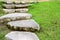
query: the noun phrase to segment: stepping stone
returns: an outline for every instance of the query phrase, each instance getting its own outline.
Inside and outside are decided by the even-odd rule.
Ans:
[[[37,0],[21,0],[21,3],[30,3],[37,2]]]
[[[28,12],[28,9],[26,8],[22,8],[20,9],[15,9],[16,12],[24,13]]]
[[[0,17],[0,21],[1,23],[4,22],[12,21],[17,20],[28,19],[32,18],[32,15],[27,13],[10,13],[12,14],[7,14],[3,16]]]
[[[3,3],[8,4],[13,4],[13,2],[11,1],[6,0],[4,1],[3,2]]]
[[[13,3],[11,4],[16,3],[20,3],[20,0],[5,0],[4,3],[10,4]]]
[[[5,36],[6,40],[39,40],[39,39],[35,33],[29,32],[21,32],[17,31],[13,31],[9,33]]]
[[[16,3],[14,4],[26,3],[31,3],[35,1],[31,0],[17,0],[19,1],[15,0],[4,0],[3,2],[7,4],[11,4]]]
[[[15,5],[16,4],[20,4],[21,3],[20,0],[16,1],[18,0],[14,0]]]
[[[21,8],[19,9],[4,9],[2,10],[6,13],[13,13],[17,12],[20,13],[24,13],[28,12],[28,9],[26,8]]]
[[[22,7],[27,7],[33,5],[31,4],[16,4],[15,7],[19,7],[17,8]]]
[[[28,20],[24,20],[12,21],[7,23],[7,27],[12,30],[21,31],[39,31],[40,30],[40,26],[37,24],[39,23],[37,23],[32,19]]]
[[[15,5],[13,4],[3,4],[3,8],[12,9],[10,8],[15,8]]]
[[[6,13],[14,13],[15,11],[15,9],[4,9],[2,10]]]

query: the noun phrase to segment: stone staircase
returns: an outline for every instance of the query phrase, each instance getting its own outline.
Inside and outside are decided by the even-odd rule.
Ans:
[[[0,17],[0,23],[3,23],[8,22],[6,24],[8,29],[12,30],[13,31],[9,33],[5,36],[6,40],[39,40],[39,39],[35,33],[32,32],[39,31],[40,30],[40,26],[39,25],[36,21],[32,19],[32,15],[28,13],[28,7],[32,5],[33,4],[27,3],[23,3],[25,2],[21,3],[17,2],[18,3],[14,2],[16,3],[9,2],[5,2],[2,7],[3,7],[3,11],[6,13],[9,13]]]

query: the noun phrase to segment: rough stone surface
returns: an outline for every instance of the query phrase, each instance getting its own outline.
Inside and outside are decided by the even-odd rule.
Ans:
[[[3,4],[3,7],[9,9],[15,8],[16,6],[16,8],[27,7],[33,5],[31,4]]]
[[[0,17],[0,22],[5,22],[17,20],[28,19],[29,19],[33,16],[31,14],[25,13],[10,13],[12,14],[7,14],[3,16]]]
[[[4,9],[2,10],[6,13],[16,13],[14,12],[18,13],[16,12],[20,13],[24,13],[28,12],[28,9],[26,8],[21,8],[19,9]]]
[[[2,0],[6,3],[12,3],[10,2],[20,3],[27,3],[38,2],[46,2],[51,0],[17,0],[19,1],[15,0]]]
[[[39,40],[36,34],[31,32],[23,32],[13,31],[9,33],[4,37],[8,40]]]
[[[11,1],[7,0],[2,1],[7,4],[13,4],[13,1],[9,0]]]
[[[13,4],[3,4],[3,7],[8,9],[15,8],[15,5]]]
[[[33,19],[28,19],[30,20],[21,20],[9,22],[7,24],[9,29],[16,30],[22,31],[20,30],[27,31],[39,31],[40,29],[39,24],[38,26],[38,22],[37,24]]]
[[[31,4],[16,4],[15,7],[27,7],[33,5]]]
[[[28,3],[37,2],[39,0],[17,0],[19,1],[15,0],[4,0],[4,2],[9,3],[13,2],[17,4],[18,3]]]
[[[25,13],[29,11],[28,10],[27,8],[22,8],[20,9],[15,9],[15,12]]]
[[[15,9],[4,9],[2,10],[6,13],[14,13],[15,11]]]
[[[16,0],[12,1],[16,4],[18,4],[22,2],[19,0]]]

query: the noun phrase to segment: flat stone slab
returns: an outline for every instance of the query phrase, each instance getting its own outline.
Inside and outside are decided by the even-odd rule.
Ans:
[[[21,8],[31,6],[33,4],[3,4],[3,8],[9,9],[16,8]]]
[[[3,4],[3,7],[7,9],[10,9],[15,8],[15,5],[13,4]]]
[[[27,13],[28,11],[28,9],[26,8],[21,8],[19,9],[4,9],[2,10],[6,13],[16,13],[14,12],[19,13]]]
[[[27,19],[31,19],[32,17],[32,15],[27,13],[10,13],[12,14],[7,14],[3,16],[0,17],[0,22],[5,22],[17,20]]]
[[[6,13],[14,13],[15,11],[15,9],[4,9],[2,10]]]
[[[21,20],[9,22],[7,23],[7,27],[11,30],[24,31],[39,31],[40,29],[40,25],[39,27],[38,23],[37,23],[32,19],[28,19],[30,20]]]
[[[36,34],[31,32],[21,32],[17,31],[13,31],[9,33],[4,37],[8,40],[39,40]]]
[[[15,12],[25,13],[29,11],[28,10],[27,8],[21,8],[19,9],[15,9]]]
[[[3,3],[8,4],[13,4],[13,1],[9,0],[11,1],[5,0],[3,2]]]
[[[33,5],[31,4],[16,4],[15,7],[27,7]]]
[[[17,0],[19,1],[15,0],[4,0],[4,2],[8,4],[9,3],[13,3],[13,2],[17,4],[18,3],[28,3],[37,2],[39,0]]]
[[[11,4],[16,3],[21,3],[21,1],[20,0],[16,1],[18,0],[5,0],[2,2],[9,4],[13,3]]]

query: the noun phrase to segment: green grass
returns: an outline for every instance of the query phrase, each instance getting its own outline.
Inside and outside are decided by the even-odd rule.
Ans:
[[[33,15],[33,19],[39,24],[41,28],[40,32],[36,32],[36,33],[38,36],[40,40],[60,40],[60,2],[42,2],[34,4],[30,7],[29,8],[29,13]],[[4,40],[4,37],[6,33],[7,35],[7,30],[3,28],[0,30],[1,31],[0,34],[0,40]],[[4,13],[0,11],[1,15]]]
[[[60,2],[43,2],[35,4],[33,6],[28,9],[30,9],[29,12],[30,13],[33,15],[33,19],[37,21],[40,25],[41,29],[40,33],[37,32],[38,37],[42,40],[60,40]]]

